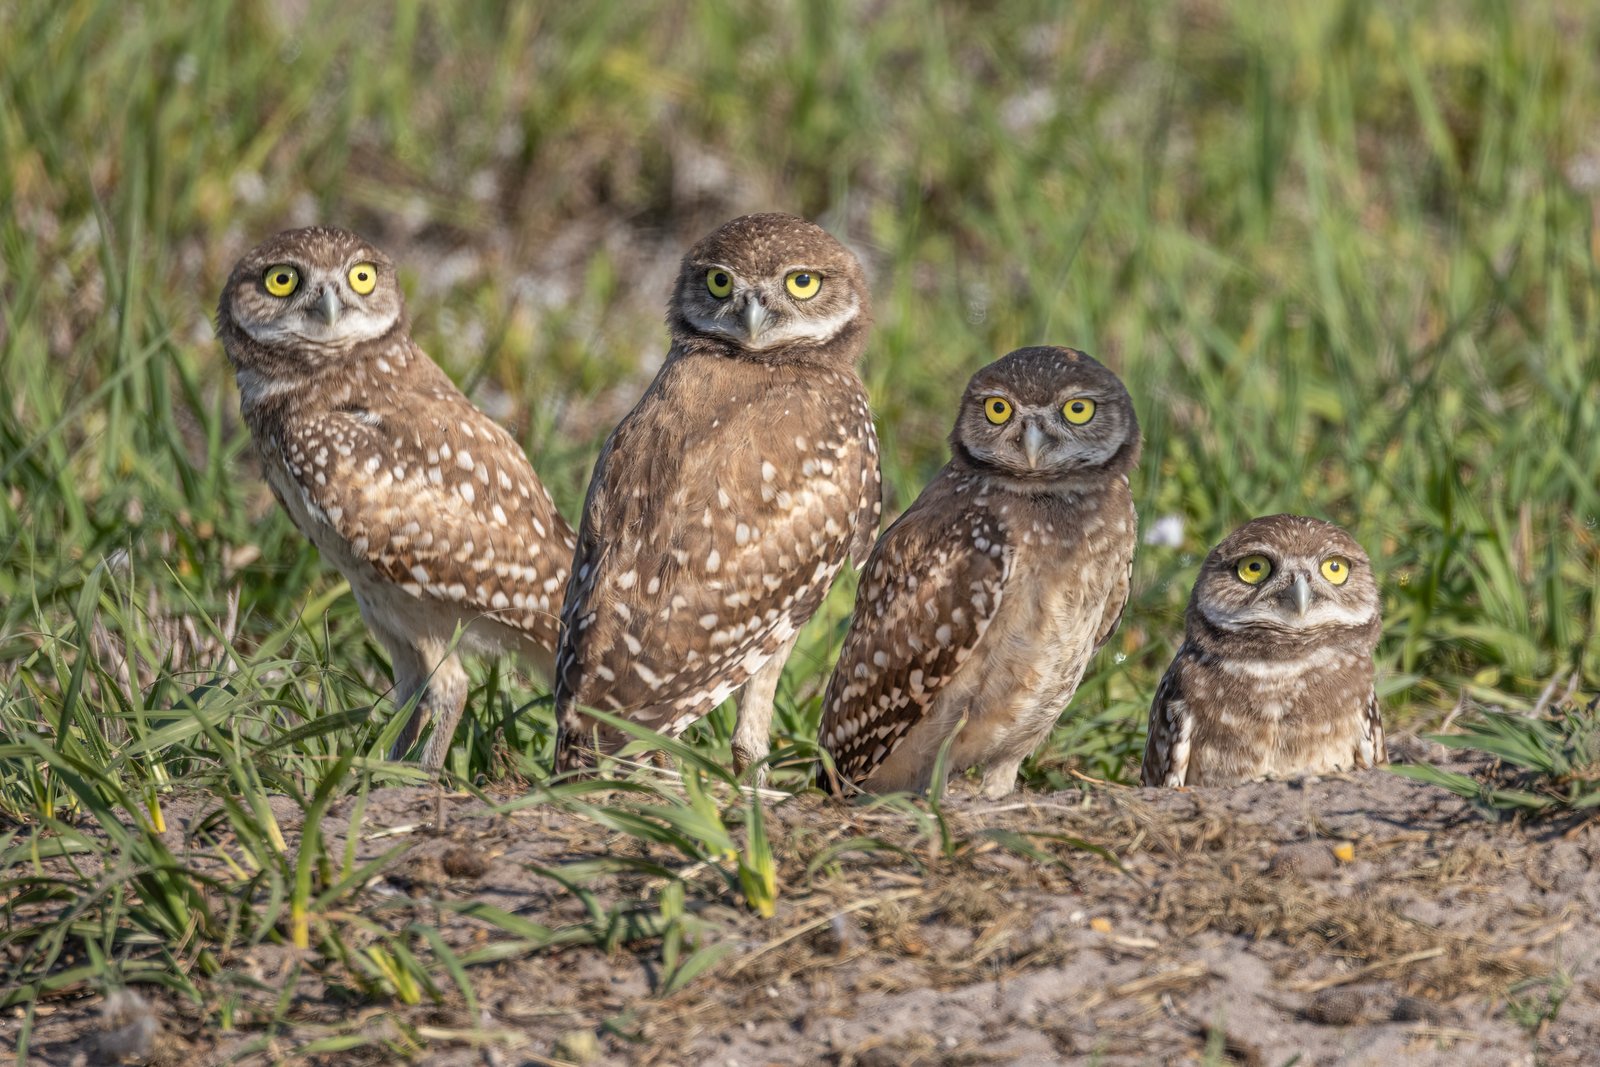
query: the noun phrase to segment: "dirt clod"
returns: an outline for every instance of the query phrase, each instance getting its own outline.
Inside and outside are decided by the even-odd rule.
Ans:
[[[488,860],[479,852],[458,844],[450,847],[440,856],[440,864],[444,874],[451,878],[473,880],[482,879],[489,869]]]
[[[1285,845],[1277,849],[1268,864],[1268,874],[1274,876],[1298,875],[1303,878],[1318,878],[1334,875],[1337,865],[1335,858],[1328,843],[1319,841],[1303,841]]]

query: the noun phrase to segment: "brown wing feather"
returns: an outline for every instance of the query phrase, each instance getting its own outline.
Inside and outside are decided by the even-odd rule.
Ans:
[[[1103,647],[1120,625],[1130,596],[1136,540],[1130,536],[1117,545],[1125,575],[1125,581],[1112,585],[1102,617],[1106,621],[1097,635],[1094,650],[1097,651]],[[1125,502],[1128,516],[1127,530],[1137,530],[1137,518],[1130,494],[1126,494]],[[1124,475],[1122,479],[1123,486],[1127,486],[1127,479]]]
[[[1374,689],[1369,691],[1362,713],[1363,717],[1362,730],[1356,755],[1356,765],[1360,767],[1374,767],[1388,762],[1385,733],[1381,717],[1381,709]]]
[[[1182,672],[1186,656],[1183,648],[1160,680],[1150,710],[1146,745],[1141,765],[1141,783],[1146,786],[1180,786],[1186,783],[1193,728],[1193,717],[1183,698]]]
[[[672,730],[707,712],[745,681],[816,610],[855,539],[867,491],[876,500],[877,464],[864,392],[854,374],[783,366],[770,367],[707,356],[673,356],[634,411],[616,428],[597,463],[584,513],[558,657],[557,707],[565,729],[573,726],[576,705],[618,711],[654,729]]]
[[[292,485],[273,487],[278,494],[297,493],[306,510],[288,506],[291,516],[326,522],[349,547],[350,554],[411,595],[481,612],[551,648],[556,643],[556,603],[566,579],[573,536],[513,438],[463,397],[437,372],[442,383],[432,394],[392,393],[332,410],[290,416],[276,442]],[[322,545],[315,529],[302,531]]]
[[[842,776],[855,783],[867,778],[926,713],[939,692],[978,645],[998,609],[1015,552],[991,514],[962,509],[946,471],[881,538],[864,568],[851,625],[824,699],[820,738]]]
[[[864,391],[858,398],[855,415],[867,429],[862,444],[865,450],[860,467],[857,504],[850,550],[850,558],[858,569],[863,567],[875,545],[882,508],[881,475],[878,460],[878,442],[869,406]]]

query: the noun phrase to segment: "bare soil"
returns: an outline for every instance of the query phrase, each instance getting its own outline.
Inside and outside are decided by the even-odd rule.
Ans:
[[[946,805],[951,847],[905,812],[805,796],[776,806],[769,815],[781,893],[775,917],[756,918],[710,864],[689,872],[688,910],[704,922],[701,945],[726,944],[729,954],[683,988],[663,995],[660,941],[562,947],[472,969],[479,1017],[442,981],[443,1001],[414,1007],[360,1001],[286,947],[261,947],[227,965],[259,981],[243,1000],[265,1009],[292,982],[294,1028],[269,1033],[241,1010],[236,1030],[215,1031],[195,1005],[145,986],[143,1007],[83,996],[40,1005],[31,1063],[112,1063],[132,1027],[151,1031],[141,1058],[150,1063],[391,1062],[407,1049],[406,1027],[423,1039],[416,1060],[441,1065],[550,1063],[931,1065],[1023,1063],[1427,1064],[1588,1064],[1600,1048],[1600,835],[1595,822],[1493,823],[1452,795],[1381,770],[1354,775],[1225,789],[1163,791],[1104,786],[993,803],[955,796]],[[580,860],[623,853],[685,870],[685,859],[548,806],[496,814],[475,798],[422,787],[373,794],[361,828],[362,854],[409,845],[361,892],[360,914],[388,929],[433,922],[456,951],[469,951],[506,936],[498,927],[441,910],[441,902],[477,900],[550,927],[586,919],[580,900],[543,871]],[[395,1052],[297,1053],[309,1040],[354,1023],[395,1035]],[[647,898],[661,878],[610,874],[586,883],[600,902]],[[877,841],[877,848],[839,852],[807,873],[812,861],[852,837]],[[347,800],[329,816],[323,831],[339,842],[353,805]],[[0,1019],[0,1047],[15,1039],[18,1019]],[[183,812],[168,817],[174,845],[184,840]]]

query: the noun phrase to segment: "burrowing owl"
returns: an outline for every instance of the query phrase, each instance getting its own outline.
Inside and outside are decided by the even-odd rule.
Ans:
[[[1381,628],[1379,596],[1370,564],[1360,545],[1338,525],[1302,516],[1276,515],[1252,520],[1223,540],[1204,560],[1187,607],[1185,640],[1160,683],[1152,705],[1142,768],[1142,783],[1154,786],[1216,785],[1372,766],[1386,760],[1385,738],[1374,688],[1373,654]]]
[[[865,390],[854,369],[870,327],[869,295],[861,267],[853,255],[826,232],[800,217],[759,213],[730,221],[697,244],[683,260],[666,316],[673,344],[652,385],[603,446],[589,489],[563,612],[563,632],[557,662],[558,767],[575,768],[626,740],[582,713],[585,708],[605,711],[674,735],[743,686],[732,749],[740,770],[766,756],[776,683],[799,630],[817,608],[848,553],[860,560],[870,548],[880,507],[877,443]]]
[[[467,695],[468,681],[452,646],[458,625],[469,648],[517,650],[548,671],[556,638],[559,601],[575,540],[514,438],[472,405],[409,337],[395,268],[383,253],[348,230],[314,228],[282,232],[247,253],[234,268],[219,301],[218,332],[237,374],[243,415],[253,435],[270,487],[298,528],[349,581],[367,624],[391,656],[399,702],[422,696],[393,750],[394,759],[409,750],[430,718],[436,724],[421,761],[430,770],[441,766]]]
[[[1140,430],[1130,397],[1117,376],[1081,351],[1039,346],[1016,351],[977,372],[966,389],[951,439],[952,458],[904,515],[883,534],[865,567],[849,632],[824,700],[820,738],[845,780],[871,792],[926,789],[940,748],[954,730],[949,769],[982,768],[981,795],[996,798],[1012,791],[1020,763],[1048,733],[1077,687],[1089,660],[1116,629],[1128,596],[1137,525],[1128,479],[1141,451]]]

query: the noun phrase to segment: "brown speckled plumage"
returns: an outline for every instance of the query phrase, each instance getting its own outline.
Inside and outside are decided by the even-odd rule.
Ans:
[[[863,572],[852,622],[825,698],[820,738],[847,783],[876,792],[926,789],[940,746],[960,724],[951,750],[950,771],[983,768],[982,795],[998,797],[1013,790],[1019,765],[1047,734],[1074,693],[1090,659],[1116,629],[1128,596],[1137,525],[1127,476],[1137,463],[1141,436],[1130,398],[1115,374],[1074,349],[1040,347],[1019,350],[977,372],[967,388],[952,438],[952,459],[877,544]],[[1084,425],[1069,424],[1063,408],[1084,399],[1097,405]],[[1011,411],[1002,425],[991,422],[984,409],[998,397]]]
[[[668,310],[672,347],[658,376],[604,445],[591,482],[563,613],[564,630],[557,663],[558,767],[578,767],[624,740],[582,712],[589,707],[675,735],[742,687],[734,759],[742,768],[766,755],[775,684],[799,629],[815,611],[848,554],[862,558],[872,542],[880,506],[877,443],[865,390],[855,370],[871,322],[867,286],[856,258],[825,231],[794,216],[767,214],[734,219],[700,242],[685,257]],[[794,299],[784,280],[797,271],[822,279],[809,299]],[[722,297],[708,289],[708,275],[715,270],[729,287]]]
[[[1145,786],[1220,785],[1374,766],[1387,760],[1384,733],[1373,683],[1373,655],[1381,628],[1379,595],[1369,560],[1359,544],[1341,528],[1321,520],[1291,514],[1253,519],[1218,544],[1203,563],[1187,609],[1185,639],[1159,686],[1152,705],[1141,775]],[[1240,564],[1263,556],[1271,573],[1254,585],[1239,577]],[[1343,583],[1335,585],[1321,572],[1331,558],[1349,567]]]
[[[472,405],[408,335],[395,268],[384,254],[348,230],[315,228],[282,232],[246,254],[235,267],[221,296],[217,329],[240,382],[241,406],[274,494],[299,528],[349,581],[368,625],[392,657],[399,703],[422,694],[393,754],[407,752],[431,718],[436,724],[422,761],[431,770],[441,765],[466,697],[467,679],[451,646],[458,624],[468,647],[514,649],[547,669],[556,642],[559,602],[575,540],[514,438]],[[263,281],[269,267],[288,265],[299,274],[298,286],[284,297],[271,294]],[[369,294],[356,293],[348,276],[357,264],[368,264],[376,274]]]

